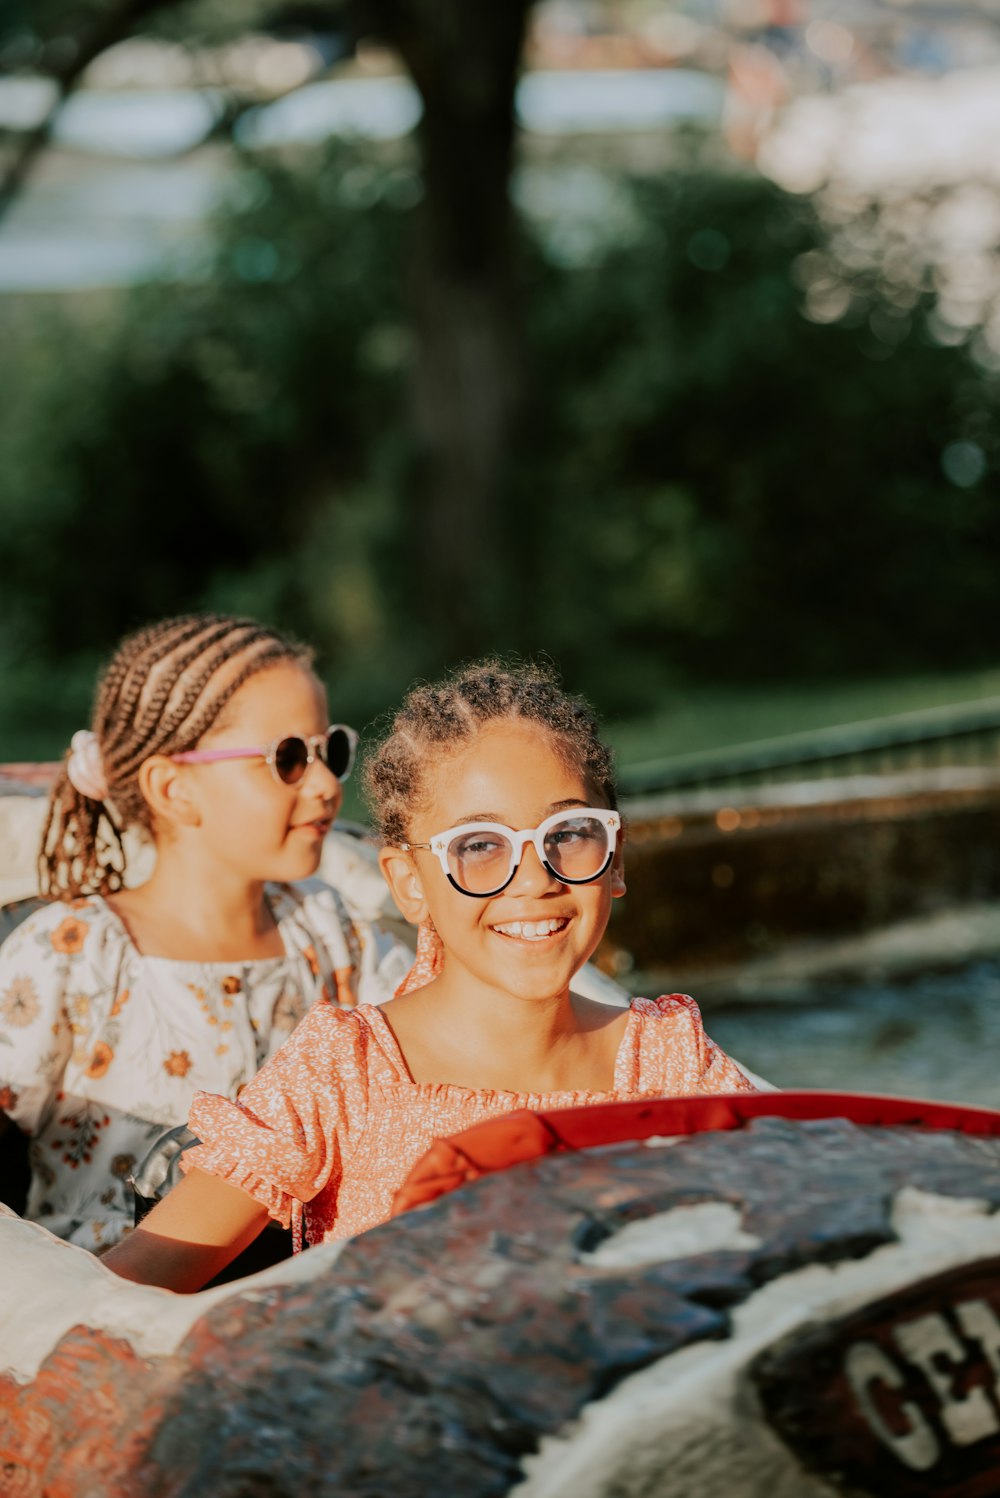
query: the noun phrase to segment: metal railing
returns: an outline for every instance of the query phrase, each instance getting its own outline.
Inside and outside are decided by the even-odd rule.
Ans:
[[[946,765],[1000,766],[1000,697],[974,703],[910,712],[887,717],[623,766],[619,776],[621,793],[627,797],[667,791],[753,786],[797,779],[810,779],[838,775],[890,773]]]

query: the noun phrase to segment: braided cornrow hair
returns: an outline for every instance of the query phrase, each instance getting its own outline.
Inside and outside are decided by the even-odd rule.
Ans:
[[[262,670],[289,660],[310,668],[313,654],[305,647],[250,618],[217,614],[186,614],[142,628],[123,641],[97,685],[91,726],[100,748],[109,793],[106,803],[84,796],[69,781],[65,761],[53,787],[39,855],[40,890],[53,900],[114,893],[123,886],[126,858],[121,834],[132,825],[151,829],[151,814],[138,784],[138,770],[150,755],[180,753],[194,748],[242,685]]]
[[[612,752],[601,739],[595,714],[585,700],[565,692],[554,669],[539,663],[511,664],[493,657],[460,668],[440,683],[414,686],[404,699],[381,740],[367,757],[363,772],[364,791],[377,832],[387,844],[398,844],[407,840],[411,818],[420,801],[423,772],[440,752],[470,739],[479,728],[495,720],[514,719],[535,723],[547,730],[612,810],[617,802]]]

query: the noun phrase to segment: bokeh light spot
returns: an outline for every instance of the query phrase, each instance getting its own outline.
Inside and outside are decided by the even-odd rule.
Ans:
[[[962,488],[967,488],[976,484],[983,476],[986,470],[986,456],[979,444],[971,441],[959,441],[950,443],[943,449],[941,457],[941,466],[946,478],[953,484]]]

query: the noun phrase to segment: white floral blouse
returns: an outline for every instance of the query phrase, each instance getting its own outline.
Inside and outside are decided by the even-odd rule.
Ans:
[[[284,956],[245,962],[192,962],[140,955],[119,918],[101,898],[50,904],[25,920],[0,948],[0,1109],[30,1137],[31,1182],[25,1215],[61,1237],[97,1252],[108,1248],[132,1224],[133,1206],[127,1180],[155,1140],[168,1128],[185,1122],[194,1093],[204,1091],[234,1098],[317,1000],[349,1008],[360,1002],[379,1003],[390,997],[412,962],[412,953],[380,929],[352,915],[340,893],[318,879],[295,885],[268,885],[265,893],[283,938]]]

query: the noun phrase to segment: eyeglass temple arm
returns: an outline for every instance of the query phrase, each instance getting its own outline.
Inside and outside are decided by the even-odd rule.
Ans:
[[[181,752],[170,756],[172,760],[184,763],[204,763],[224,760],[262,756],[266,758],[268,751],[260,747],[252,748],[241,748],[206,750],[194,750]]]

